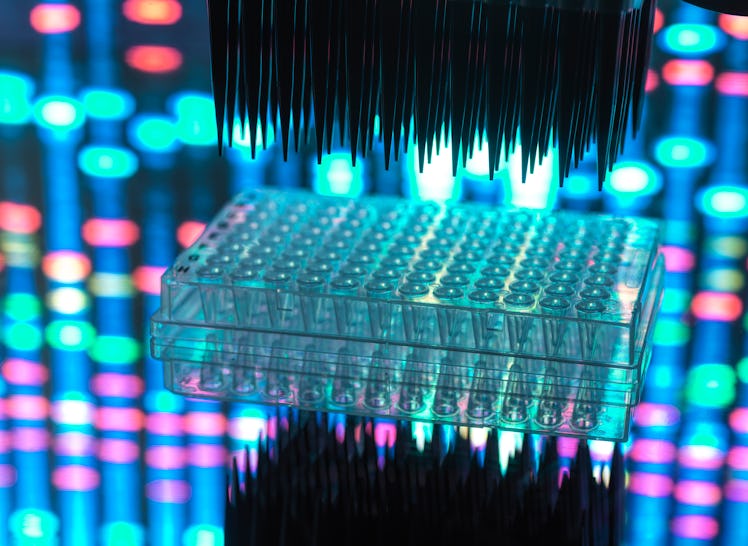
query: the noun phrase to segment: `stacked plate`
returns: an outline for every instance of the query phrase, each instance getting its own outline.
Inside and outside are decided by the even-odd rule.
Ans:
[[[563,212],[544,213],[471,204],[446,205],[377,197],[356,200],[268,190],[241,194],[226,206],[198,240],[163,276],[161,308],[152,319],[152,356],[163,361],[167,388],[187,396],[293,406],[303,409],[613,440],[624,440],[651,356],[651,336],[663,289],[663,263],[658,251],[659,228],[653,221]]]

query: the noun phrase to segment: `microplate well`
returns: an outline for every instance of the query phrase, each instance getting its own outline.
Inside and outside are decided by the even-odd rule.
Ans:
[[[357,200],[264,190],[242,194],[225,207],[194,245],[181,254],[162,279],[162,306],[152,320],[152,352],[165,362],[166,385],[176,392],[194,396],[296,406],[302,408],[618,440],[626,437],[631,408],[636,404],[651,353],[651,335],[662,292],[663,264],[658,252],[658,224],[647,220],[560,212],[546,213],[470,204],[447,205],[373,196]]]

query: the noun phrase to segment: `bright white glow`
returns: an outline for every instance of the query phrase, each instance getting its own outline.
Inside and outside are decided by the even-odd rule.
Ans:
[[[66,325],[60,329],[59,334],[59,338],[62,344],[68,346],[77,346],[81,344],[83,340],[83,333],[80,327],[70,325]]]
[[[75,314],[85,309],[88,305],[88,299],[86,293],[79,289],[70,287],[62,287],[53,290],[48,293],[46,299],[48,307],[57,312],[64,314]]]
[[[60,95],[40,97],[35,103],[33,109],[35,121],[40,126],[46,129],[50,129],[59,134],[66,134],[66,132],[76,129],[84,123],[85,117],[82,104],[72,98]]]
[[[691,30],[686,29],[684,30],[680,30],[677,34],[677,40],[680,46],[687,47],[691,47],[697,45],[701,40],[701,36],[697,31]]]
[[[425,448],[425,443],[431,440],[433,429],[433,425],[421,422],[413,422],[412,427],[412,434],[419,452],[423,452]]]
[[[634,193],[639,192],[648,187],[649,181],[649,175],[645,170],[635,166],[629,166],[614,169],[610,176],[609,185],[612,190],[623,193]]]
[[[509,461],[521,447],[522,443],[522,433],[507,431],[502,431],[499,435],[499,447],[500,465],[502,473],[505,473],[508,466]]]
[[[266,437],[266,425],[267,421],[262,417],[251,417],[241,416],[243,417],[234,418],[229,421],[229,435],[233,438],[247,442],[257,442],[261,436]]]
[[[466,171],[471,174],[477,176],[487,176],[489,172],[489,147],[484,136],[482,149],[478,147],[478,138],[476,135],[472,157],[468,157],[466,164]]]
[[[95,406],[89,402],[81,400],[61,400],[53,403],[51,415],[52,421],[61,425],[80,426],[93,424],[95,416]]]
[[[22,536],[29,538],[44,538],[44,533],[42,527],[42,520],[40,516],[36,514],[30,513],[23,518],[22,525]]]
[[[46,510],[34,509],[21,509],[12,513],[8,519],[6,530],[10,532],[13,536],[12,544],[38,544],[43,545],[55,543],[57,534],[59,529],[59,520],[54,514]]]
[[[618,164],[605,182],[604,191],[617,199],[619,207],[633,206],[639,198],[654,194],[660,190],[662,183],[660,174],[648,163],[641,161],[629,161]]]
[[[196,534],[196,540],[195,542],[196,546],[216,546],[217,542],[215,533],[204,529],[200,529]]]
[[[695,445],[687,445],[681,448],[681,452],[686,451],[689,459],[693,461],[708,462],[722,457],[723,455],[722,451],[717,447],[708,445]]]
[[[233,142],[233,147],[242,150],[251,150],[251,134],[248,122],[245,124],[243,132],[241,123],[238,121],[234,123],[232,132]],[[258,125],[258,129],[256,133],[255,144],[257,149],[262,149],[262,128]],[[269,123],[266,128],[267,134],[267,145],[270,146],[273,142],[274,136],[272,127]]]
[[[470,440],[471,446],[475,449],[481,450],[485,448],[487,444],[488,436],[488,428],[479,428],[475,427],[470,429]]]
[[[349,153],[339,152],[323,156],[321,164],[317,165],[315,158],[312,168],[314,172],[313,187],[315,192],[322,195],[331,195],[349,197],[359,197],[364,191],[364,164],[359,160],[354,168]]]
[[[609,486],[610,483],[611,469],[609,465],[605,465],[603,468],[602,473],[602,481],[606,487]]]
[[[518,142],[509,159],[509,182],[506,194],[507,204],[518,207],[549,210],[554,207],[558,190],[557,169],[558,169],[555,150],[551,150],[543,160],[542,165],[536,163],[533,174],[528,172],[525,183],[522,182],[522,153],[521,146]]]
[[[723,191],[713,192],[710,202],[712,208],[716,211],[723,213],[736,213],[745,210],[747,205],[746,196],[742,193],[734,191]]]
[[[685,160],[689,158],[691,149],[687,146],[682,144],[677,144],[671,147],[671,160],[681,161]]]
[[[183,535],[182,542],[183,546],[224,546],[224,534],[222,529],[213,525],[205,524],[199,524],[186,529]]]
[[[615,444],[613,442],[598,440],[589,440],[589,446],[590,454],[593,459],[601,461],[610,461],[612,457],[615,448]]]
[[[338,195],[348,195],[351,190],[351,186],[353,181],[353,176],[352,165],[350,160],[339,158],[331,160],[326,176],[331,193]]]
[[[661,48],[670,53],[683,54],[702,57],[724,48],[727,42],[725,34],[719,29],[712,25],[688,23],[677,23],[665,28],[657,37]]]
[[[707,215],[712,217],[742,219],[748,217],[748,189],[742,186],[732,185],[716,185],[704,189],[699,192],[696,197],[696,204],[699,209]]]
[[[452,177],[452,162],[451,147],[443,140],[437,155],[435,146],[433,147],[430,164],[427,159],[424,164],[423,174],[419,171],[420,165],[419,153],[416,146],[411,147],[407,163],[406,182],[410,184],[409,191],[411,198],[422,200],[444,201],[459,200],[462,192],[461,187],[461,176]]]
[[[41,113],[42,118],[50,125],[61,127],[66,127],[73,124],[77,116],[77,112],[75,107],[72,103],[68,102],[54,100],[48,102],[42,106]]]
[[[111,169],[114,165],[114,161],[111,155],[101,154],[98,159],[98,167],[103,170],[107,170]]]

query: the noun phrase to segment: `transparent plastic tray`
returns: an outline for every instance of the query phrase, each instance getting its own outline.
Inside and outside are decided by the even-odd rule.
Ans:
[[[272,353],[287,353],[286,360],[299,363],[287,398],[263,396],[267,385],[251,395],[267,403],[305,404],[301,384],[306,376],[323,378],[324,404],[336,404],[335,382],[342,377],[370,377],[376,354],[398,363],[387,379],[388,408],[375,411],[366,402],[364,380],[350,407],[337,410],[437,421],[532,430],[530,412],[541,404],[537,389],[553,376],[563,388],[564,411],[585,392],[596,393],[595,403],[604,411],[590,430],[554,425],[556,433],[615,439],[626,432],[630,407],[637,401],[650,352],[649,344],[662,292],[663,267],[658,252],[658,225],[646,220],[562,212],[542,213],[470,204],[453,206],[388,198],[344,199],[299,192],[256,191],[238,196],[215,219],[200,238],[162,277],[162,306],[153,319],[153,355],[164,360],[167,386],[180,393],[217,398],[243,399],[232,375],[253,375],[264,382],[272,373]],[[464,382],[460,410],[446,418],[434,413],[439,383],[458,377]],[[526,425],[507,425],[502,417],[504,392],[517,384],[528,392]],[[487,375],[488,415],[479,423],[469,409],[482,375]],[[400,392],[409,387],[427,390],[417,412],[404,411]],[[289,351],[308,351],[322,356],[309,363],[288,356]],[[206,379],[220,376],[222,388],[204,389]],[[420,365],[436,371],[430,374],[414,373]],[[342,348],[351,358],[339,358]]]
[[[402,382],[396,386],[381,375],[367,381],[360,378],[309,373],[299,376],[281,369],[257,373],[250,367],[236,367],[227,374],[225,364],[211,364],[169,359],[165,368],[165,381],[177,393],[192,397],[213,398],[263,404],[286,405],[313,411],[343,412],[347,414],[413,420],[454,425],[491,427],[528,432],[576,436],[615,441],[626,439],[631,411],[636,404],[616,404],[605,401],[600,392],[586,387],[583,381],[581,388],[566,390],[551,383],[539,385],[485,378],[479,372],[468,387],[447,376],[441,376],[438,386],[428,387]]]
[[[594,388],[619,394],[627,404],[638,394],[640,384],[632,368],[618,368],[543,359],[449,350],[427,347],[414,347],[390,344],[383,350],[380,344],[367,342],[353,345],[346,340],[322,339],[311,336],[266,334],[259,332],[250,334],[240,331],[224,331],[211,328],[163,326],[159,324],[160,336],[154,337],[153,354],[161,360],[176,359],[197,362],[227,363],[227,373],[236,365],[254,368],[258,373],[276,369],[288,360],[297,374],[313,373],[311,366],[301,366],[303,362],[316,363],[315,372],[332,376],[337,374],[365,377],[374,369],[382,368],[396,384],[405,376],[411,377],[410,381],[423,381],[425,386],[433,386],[435,375],[454,375],[470,382],[476,369],[487,369],[493,377],[506,377],[510,374],[523,381],[536,383],[550,377],[565,385],[576,385],[582,377],[594,382]],[[648,359],[652,354],[648,347],[642,355]],[[422,370],[434,370],[422,375]]]
[[[592,367],[570,370],[567,363],[557,363],[544,374],[523,373],[532,368],[534,362],[514,357],[503,360],[478,360],[471,366],[457,366],[449,355],[437,365],[426,362],[414,350],[405,359],[376,353],[367,358],[359,356],[344,344],[336,354],[321,352],[311,344],[303,351],[284,349],[291,344],[286,336],[278,337],[270,347],[230,347],[217,341],[214,332],[201,345],[205,348],[154,345],[154,353],[167,364],[166,382],[173,391],[189,396],[265,404],[281,404],[314,411],[327,411],[472,426],[491,426],[509,429],[619,440],[624,439],[630,411],[638,401],[640,384],[610,384],[596,378]]]

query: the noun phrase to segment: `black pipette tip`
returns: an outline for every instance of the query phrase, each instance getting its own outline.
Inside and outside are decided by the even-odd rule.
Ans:
[[[622,541],[624,484],[623,459],[619,446],[613,455],[608,486],[593,479],[589,450],[582,441],[570,471],[559,481],[559,461],[554,438],[546,439],[535,462],[532,438],[525,437],[522,450],[511,458],[505,474],[500,473],[497,433],[489,433],[482,464],[477,452],[467,439],[458,434],[448,448],[442,442],[448,429],[434,428],[434,442],[419,453],[412,441],[410,426],[402,423],[397,428],[396,456],[387,458],[384,467],[378,464],[379,453],[374,443],[375,423],[369,420],[348,421],[343,439],[336,439],[326,420],[300,413],[300,424],[292,423],[274,440],[260,441],[258,468],[251,474],[248,450],[245,455],[243,490],[239,468],[235,462],[229,472],[230,493],[226,497],[225,537],[227,545],[262,546],[306,544],[331,544],[373,546],[395,543],[407,545],[492,544],[501,536],[501,544],[513,545],[543,543],[617,546]]]
[[[626,130],[638,131],[651,46],[655,0],[644,0],[640,8],[628,0],[606,1],[606,12],[506,0],[502,2],[431,0],[208,0],[211,53],[211,73],[220,154],[223,148],[224,124],[228,127],[228,143],[231,147],[234,123],[247,121],[252,154],[259,129],[265,148],[268,121],[272,124],[287,160],[293,127],[293,150],[303,148],[312,125],[318,161],[332,149],[333,134],[337,132],[342,147],[347,141],[353,164],[381,140],[385,169],[406,150],[411,137],[418,151],[420,171],[440,151],[442,139],[450,143],[454,174],[462,157],[463,166],[477,147],[488,146],[488,178],[499,168],[502,150],[506,156],[520,142],[523,181],[556,143],[559,151],[559,177],[561,182],[582,159],[593,143],[597,143],[598,176],[600,187],[622,149]]]

